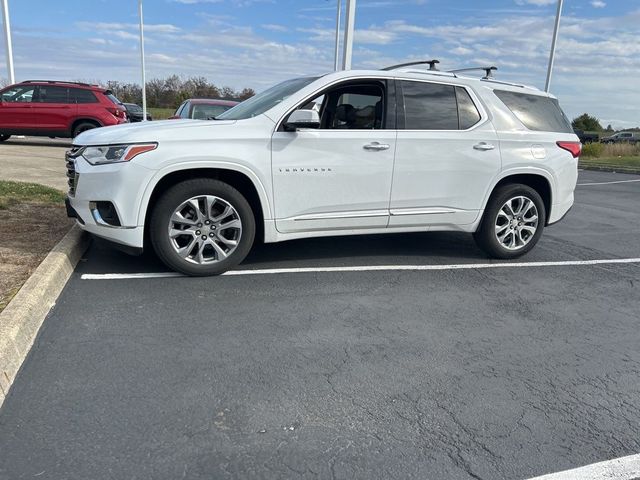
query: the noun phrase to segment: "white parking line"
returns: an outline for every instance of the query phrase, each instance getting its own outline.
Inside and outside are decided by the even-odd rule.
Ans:
[[[637,454],[601,462],[570,470],[541,476],[529,479],[530,480],[628,480],[632,480],[640,478],[640,454]]]
[[[577,184],[577,186],[582,186],[599,185],[618,184],[625,183],[629,183],[640,182],[640,179],[635,179],[631,180],[612,181],[608,182],[597,182],[589,183]]]
[[[529,262],[493,263],[467,264],[421,265],[386,265],[331,267],[310,267],[239,270],[229,271],[221,275],[228,276],[283,274],[333,272],[357,272],[380,271],[431,271],[511,268],[581,266],[615,264],[629,264],[640,263],[640,258],[620,258],[618,259],[607,259],[564,261]],[[119,273],[97,274],[81,274],[81,280],[110,280],[177,277],[183,275],[173,272],[159,272],[155,273]]]

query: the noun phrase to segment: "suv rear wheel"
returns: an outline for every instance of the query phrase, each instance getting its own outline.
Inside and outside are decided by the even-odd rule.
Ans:
[[[185,274],[195,276],[217,275],[229,270],[240,263],[250,251],[255,237],[255,219],[249,203],[239,191],[224,182],[212,179],[194,179],[178,183],[165,192],[156,204],[153,210],[150,223],[150,238],[153,246],[160,259],[170,268]]]
[[[73,137],[74,138],[83,132],[97,127],[99,126],[95,124],[90,122],[80,122],[74,129],[72,133]]]
[[[515,258],[525,254],[533,248],[541,236],[546,222],[546,212],[543,200],[535,190],[527,185],[517,184],[512,184],[501,187],[495,191],[489,201],[479,228],[474,237],[478,246],[491,256],[496,258],[507,259]]]

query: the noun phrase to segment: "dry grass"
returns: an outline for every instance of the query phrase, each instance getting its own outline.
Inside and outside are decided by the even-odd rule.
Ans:
[[[604,157],[608,158],[615,157],[633,157],[637,156],[640,157],[640,144],[619,143],[615,144],[604,144],[595,143],[584,145],[582,156],[594,158]]]
[[[72,225],[72,221],[67,218],[63,203],[64,195],[59,191],[33,184],[0,181],[0,311],[2,311],[18,291],[24,282],[57,242],[62,238]]]

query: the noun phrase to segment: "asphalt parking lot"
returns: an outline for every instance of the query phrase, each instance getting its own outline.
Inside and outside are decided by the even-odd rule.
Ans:
[[[539,245],[521,262],[570,262],[505,268],[458,268],[462,265],[496,263],[483,256],[468,235],[443,233],[316,239],[259,246],[242,266],[242,270],[323,267],[438,265],[441,270],[320,271],[234,275],[214,278],[100,278],[100,274],[164,272],[153,255],[132,258],[95,241],[53,309],[0,412],[0,478],[110,479],[313,478],[524,479],[640,452],[640,262],[580,265],[580,261],[640,258],[640,176],[581,171],[575,207],[564,221],[547,229]]]

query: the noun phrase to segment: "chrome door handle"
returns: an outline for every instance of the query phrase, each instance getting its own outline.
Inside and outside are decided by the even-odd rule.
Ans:
[[[390,148],[390,144],[382,144],[378,142],[372,142],[372,143],[364,145],[363,148],[367,150],[378,151],[386,150]]]
[[[495,145],[484,142],[481,142],[477,144],[472,147],[476,150],[483,151],[487,151],[495,149]]]

